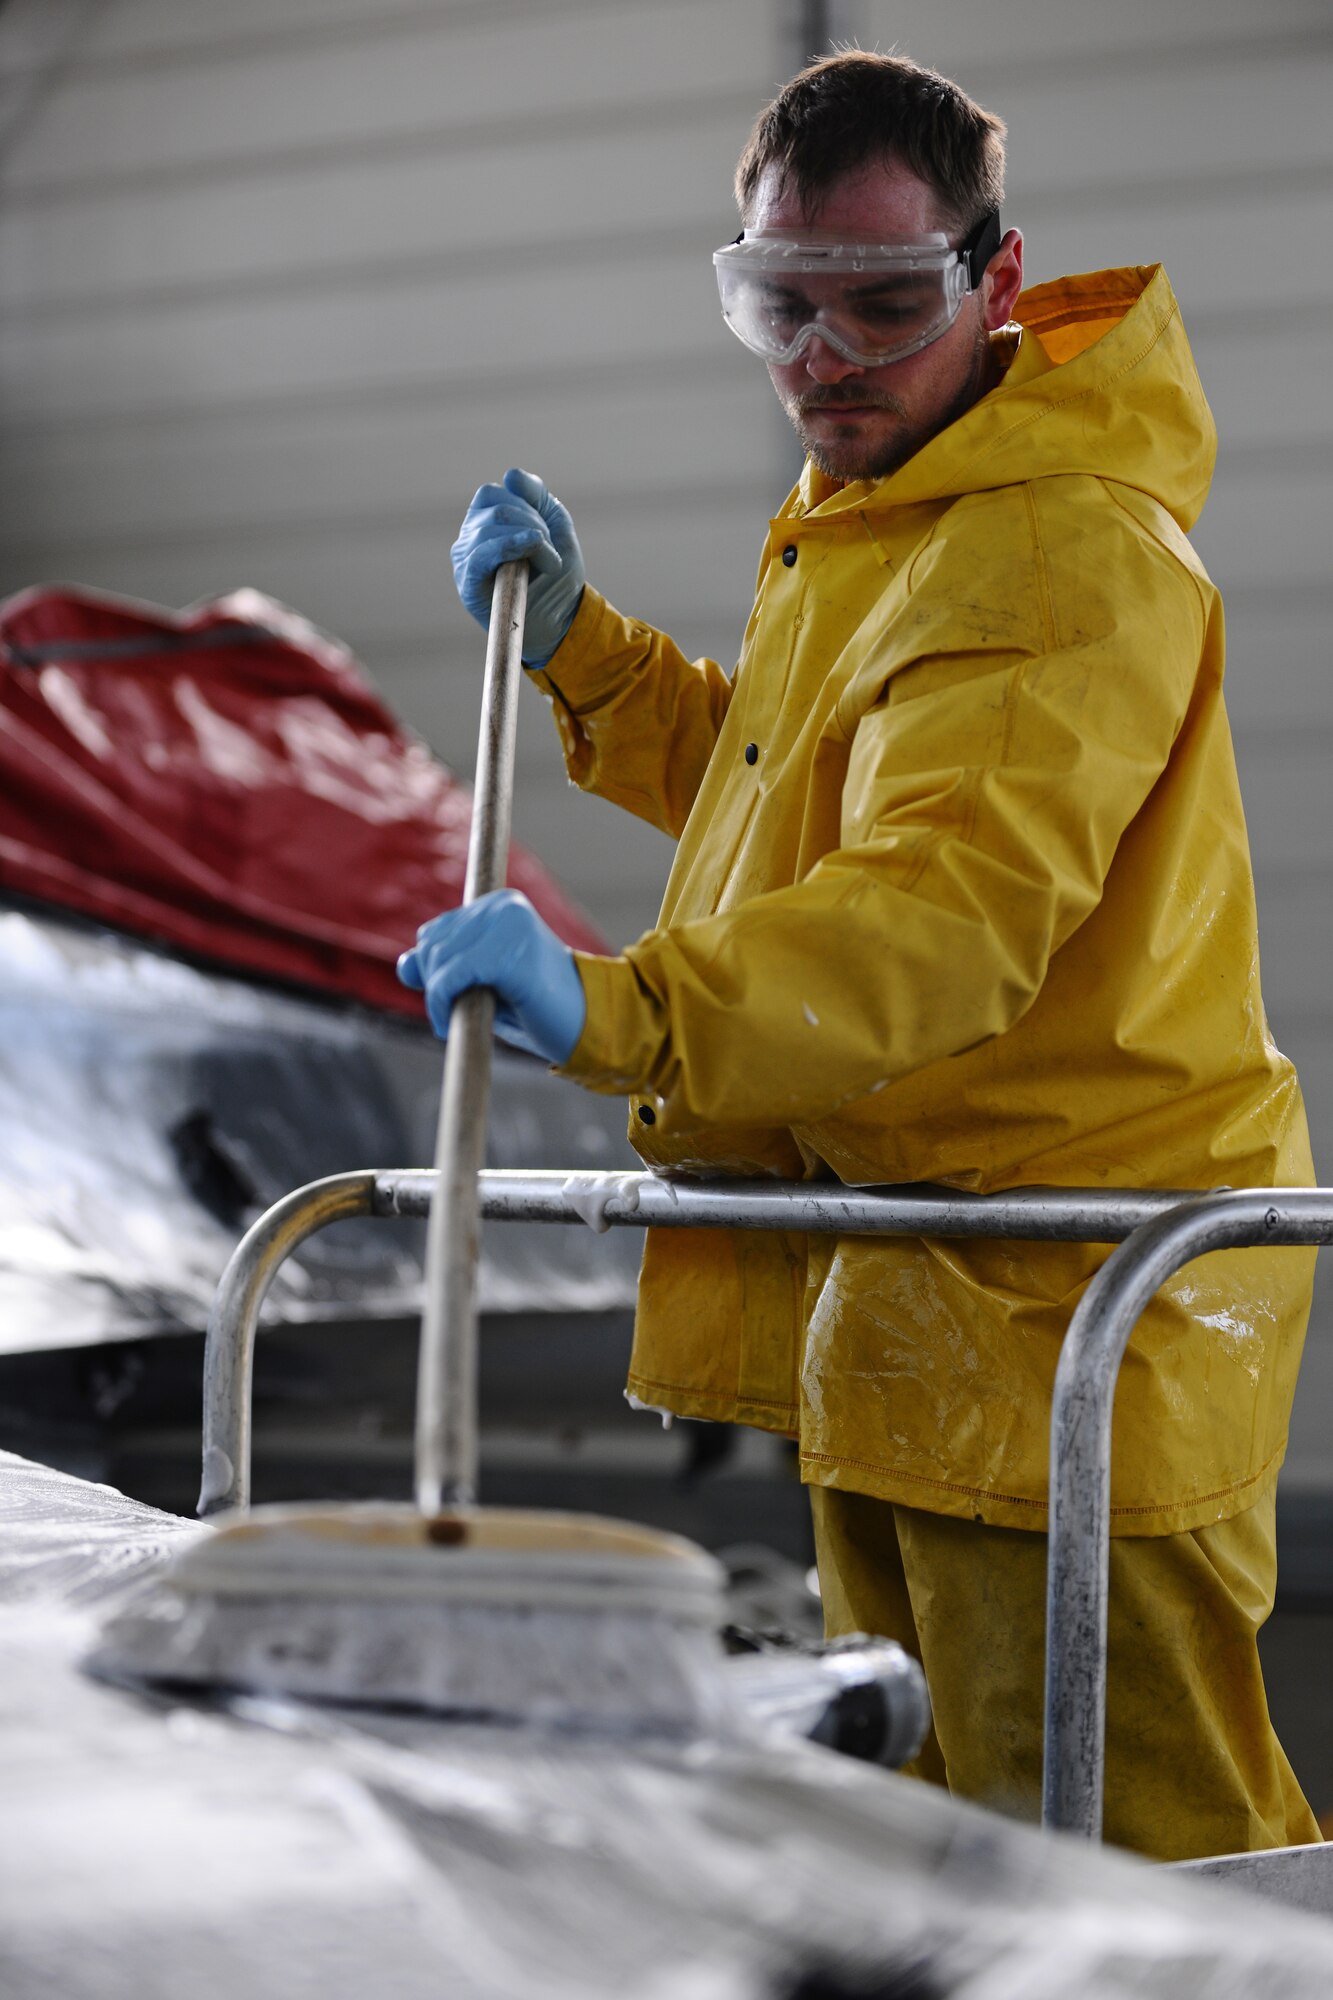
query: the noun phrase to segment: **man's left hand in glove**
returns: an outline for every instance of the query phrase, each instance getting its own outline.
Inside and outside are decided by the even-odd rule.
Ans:
[[[443,913],[420,928],[416,945],[398,959],[398,977],[409,987],[423,992],[432,1028],[446,1040],[452,1006],[461,993],[473,987],[492,988],[497,998],[495,1033],[502,1041],[558,1065],[568,1060],[581,1036],[586,1015],[586,999],[574,956],[517,890],[505,889],[482,896],[469,905]]]

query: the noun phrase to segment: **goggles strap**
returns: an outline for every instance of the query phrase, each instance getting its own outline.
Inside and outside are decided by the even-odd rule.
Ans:
[[[993,207],[984,215],[965,239],[960,243],[958,254],[966,263],[971,289],[976,290],[987,265],[1002,241],[999,210]]]

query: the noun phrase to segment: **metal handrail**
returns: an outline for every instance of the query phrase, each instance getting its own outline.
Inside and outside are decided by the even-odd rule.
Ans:
[[[249,1506],[254,1341],[264,1301],[281,1264],[308,1237],[334,1221],[374,1213],[376,1173],[360,1172],[330,1177],[298,1189],[269,1208],[246,1233],[228,1261],[214,1297],[206,1329],[203,1374],[202,1469],[198,1513],[204,1517],[228,1507]]]
[[[1052,1398],[1044,1749],[1043,1824],[1098,1840],[1102,1831],[1112,1407],[1120,1363],[1138,1320],[1157,1290],[1183,1265],[1212,1250],[1260,1245],[1313,1246],[1333,1242],[1333,1189],[1187,1191],[1030,1188],[979,1196],[923,1185],[863,1189],[828,1183],[667,1181],[651,1174],[488,1170],[479,1177],[483,1220],[590,1223],[594,1226],[723,1227],[816,1234],[918,1236],[1115,1243],[1119,1246],[1091,1280],[1062,1345]],[[221,1279],[208,1324],[205,1351],[201,1516],[249,1505],[253,1347],[266,1294],[281,1264],[303,1240],[330,1222],[352,1216],[419,1218],[428,1216],[435,1177],[428,1169],[338,1175],[296,1191],[260,1217],[237,1247]]]
[[[1260,1246],[1315,1247],[1333,1242],[1333,1189],[1228,1190],[1195,1197],[1143,1224],[1119,1246],[1090,1282],[1062,1344],[1052,1400],[1043,1807],[1044,1825],[1100,1839],[1103,1797],[1112,1407],[1118,1370],[1139,1318],[1159,1288],[1185,1264],[1211,1251]]]
[[[921,1184],[872,1190],[827,1183],[668,1181],[645,1172],[490,1171],[480,1176],[481,1213],[484,1220],[570,1223],[592,1219],[596,1226],[723,1227],[822,1234],[857,1234],[1121,1242],[1142,1224],[1192,1198],[1186,1191],[1033,1189],[979,1196]],[[264,1300],[282,1262],[311,1234],[335,1220],[356,1216],[425,1218],[430,1209],[434,1172],[415,1170],[337,1175],[295,1191],[261,1216],[242,1239],[223,1272],[208,1320],[204,1362],[202,1515],[248,1506],[250,1493],[250,1426],[254,1345]]]

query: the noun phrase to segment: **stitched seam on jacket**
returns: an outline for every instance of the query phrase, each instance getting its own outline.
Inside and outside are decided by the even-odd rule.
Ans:
[[[1184,574],[1191,583],[1202,621],[1202,629],[1199,642],[1201,647],[1208,623],[1209,606],[1204,579],[1164,540],[1128,507],[1115,490],[1122,482],[1104,478],[1101,483],[1113,505],[1139,535],[1146,535],[1154,548],[1174,570]],[[1207,583],[1212,589],[1215,597],[1220,595],[1210,576],[1206,578]]]
[[[687,1384],[649,1377],[636,1370],[630,1372],[628,1380],[656,1390],[665,1390],[682,1396],[747,1405],[758,1408],[796,1412],[797,1405],[789,1399],[770,1399],[734,1390],[713,1390],[703,1388],[696,1384]]]
[[[919,1475],[871,1461],[839,1455],[802,1451],[801,1463],[850,1467],[936,1490],[1045,1512],[1049,1510],[1049,1500],[1012,1494],[999,1489],[978,1487]],[[1218,1500],[1243,1491],[1263,1478],[1282,1457],[1281,1449],[1252,1474],[1219,1489],[1174,1501],[1114,1506],[1109,1510],[1113,1517],[1138,1517],[1161,1513],[1177,1512]]]
[[[1024,498],[1028,517],[1037,582],[1037,593],[1042,616],[1043,632],[1047,650],[1053,652],[1059,649],[1060,641],[1053,597],[1051,592],[1049,572],[1042,541],[1040,523],[1032,480],[1024,483]]]
[[[1005,718],[997,764],[979,769],[970,784],[966,815],[960,823],[959,836],[965,846],[972,846],[985,768],[1003,768],[1007,763],[1015,724],[1017,705],[1031,660],[1029,656],[1021,660],[1005,699]],[[1022,485],[1037,572],[1039,605],[1042,621],[1042,635],[1046,651],[1056,651],[1059,641],[1031,482],[1023,480]],[[908,893],[914,890],[945,836],[940,832],[924,844],[914,868],[904,877],[901,887]],[[946,509],[915,553],[906,573],[909,601],[918,588],[912,579],[916,566],[942,530],[952,509]],[[916,659],[904,661],[898,671],[916,664]]]

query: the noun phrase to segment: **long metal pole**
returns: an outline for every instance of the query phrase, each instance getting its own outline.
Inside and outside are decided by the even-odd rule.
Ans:
[[[1118,1369],[1139,1318],[1157,1291],[1181,1266],[1210,1251],[1261,1245],[1314,1246],[1333,1242],[1333,1190],[1329,1189],[1232,1190],[1197,1197],[1134,1230],[1095,1275],[1074,1315],[1060,1353],[1052,1401],[1043,1810],[1044,1825],[1100,1839],[1103,1811],[1112,1411]]]
[[[446,1048],[436,1150],[437,1181],[427,1231],[425,1297],[418,1372],[415,1448],[415,1496],[420,1511],[433,1514],[446,1505],[470,1505],[476,1498],[478,1457],[476,1292],[479,1248],[478,1178],[485,1158],[495,997],[487,988],[465,992],[452,1011]],[[496,575],[488,637],[472,820],[463,904],[504,886],[509,852],[518,692],[528,576],[526,561],[502,565]]]

